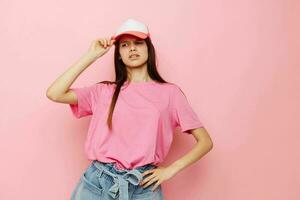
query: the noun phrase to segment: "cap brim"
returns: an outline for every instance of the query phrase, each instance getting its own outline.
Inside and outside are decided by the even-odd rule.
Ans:
[[[132,35],[142,39],[146,39],[149,35],[141,32],[133,31],[128,31],[124,32],[118,35],[112,37],[112,39],[117,40],[122,36],[125,35]]]

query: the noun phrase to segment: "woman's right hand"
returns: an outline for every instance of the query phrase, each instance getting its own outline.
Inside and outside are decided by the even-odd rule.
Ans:
[[[98,58],[105,54],[111,47],[114,43],[116,41],[111,38],[98,38],[100,39],[93,40],[88,50],[88,53],[97,58]]]

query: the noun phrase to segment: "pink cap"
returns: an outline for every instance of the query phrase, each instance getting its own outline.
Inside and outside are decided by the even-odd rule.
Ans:
[[[150,37],[150,34],[147,26],[143,23],[133,19],[128,19],[119,27],[115,33],[115,35],[111,37],[111,39],[116,40],[120,38],[120,36],[127,34],[132,35],[138,37],[142,39],[147,39],[145,38]]]

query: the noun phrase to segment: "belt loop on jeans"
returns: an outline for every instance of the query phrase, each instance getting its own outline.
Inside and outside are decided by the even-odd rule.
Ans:
[[[128,184],[129,182],[134,185],[137,185],[142,181],[143,177],[142,173],[136,169],[134,169],[127,171],[124,175],[114,174],[106,169],[101,163],[97,162],[93,162],[93,163],[96,167],[100,169],[101,173],[105,173],[113,177],[114,183],[110,188],[109,187],[108,193],[112,198],[116,199],[116,197],[119,191],[119,200],[129,200],[128,188]]]

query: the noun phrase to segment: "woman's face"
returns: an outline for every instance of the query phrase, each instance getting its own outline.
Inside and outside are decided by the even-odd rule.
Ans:
[[[143,65],[147,62],[148,58],[148,49],[145,40],[139,38],[131,35],[124,35],[120,37],[119,42],[119,52],[123,62],[126,66],[133,67],[141,66]]]

